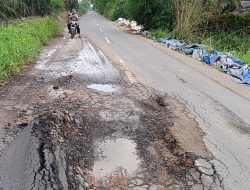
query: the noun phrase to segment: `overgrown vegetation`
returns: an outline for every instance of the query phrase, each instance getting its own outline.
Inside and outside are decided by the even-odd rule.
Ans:
[[[51,12],[51,7],[50,0],[5,0],[0,0],[0,18],[6,20],[11,17],[12,18],[20,17],[24,17],[32,15],[43,15],[50,14]]]
[[[203,35],[198,35],[200,34],[193,35],[191,42],[199,42],[199,43],[208,45],[210,47],[223,52],[230,52],[235,56],[239,58],[249,65],[250,65],[250,35],[245,32],[240,31],[234,32],[228,32],[220,31],[221,30],[214,32],[208,32]]]
[[[62,11],[66,8],[67,10],[71,10],[73,8],[78,9],[79,7],[79,1],[77,0],[0,0],[0,21],[3,20],[7,21],[9,17],[10,18],[17,18],[31,16],[42,16],[49,15],[52,13],[57,13]],[[80,2],[87,2],[87,0],[84,0]]]
[[[113,20],[115,20],[120,17],[124,17],[131,20],[135,20],[146,27],[144,28],[152,32],[149,35],[159,38],[168,36],[194,43],[202,43],[223,52],[230,52],[242,59],[250,65],[250,13],[244,15],[240,15],[232,12],[240,7],[240,0],[139,0],[93,0],[96,9],[102,14]]]
[[[91,2],[88,0],[83,0],[79,2],[78,9],[78,14],[81,15],[85,14],[88,10],[89,9],[90,9]]]
[[[3,79],[20,70],[23,64],[25,64],[28,60],[32,60],[40,51],[43,45],[49,42],[52,37],[60,33],[60,28],[59,24],[57,20],[49,17],[43,17],[45,18],[29,19],[23,22],[24,21],[17,21],[5,27],[0,27],[0,79]]]
[[[191,37],[194,31],[195,32],[198,28],[198,27],[202,22],[205,15],[204,10],[205,12],[205,9],[201,0],[176,0],[173,2],[175,10],[175,24],[174,31],[175,35],[177,38],[186,39]]]

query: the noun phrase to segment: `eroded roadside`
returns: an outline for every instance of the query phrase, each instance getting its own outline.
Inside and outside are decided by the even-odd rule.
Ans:
[[[214,169],[214,162],[218,162],[206,149],[202,140],[204,135],[193,118],[185,112],[185,107],[176,100],[165,95],[161,95],[135,81],[131,83],[128,69],[118,64],[111,64],[102,52],[91,44],[86,38],[70,40],[65,38],[58,39],[42,53],[36,65],[28,72],[16,77],[5,86],[0,89],[1,100],[0,117],[0,189],[6,190],[23,189],[102,189],[112,190],[119,189],[144,190],[187,189],[223,189],[223,181]]]

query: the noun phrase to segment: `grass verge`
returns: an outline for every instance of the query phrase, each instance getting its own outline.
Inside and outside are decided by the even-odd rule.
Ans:
[[[212,48],[225,53],[228,52],[232,53],[234,56],[242,60],[247,64],[250,65],[250,35],[244,32],[237,32],[239,33],[232,32],[216,31],[218,32],[209,33],[202,36],[196,36],[192,39],[193,43],[195,41],[205,45],[207,45]]]
[[[42,49],[43,45],[45,45],[55,36],[61,33],[60,25],[57,19],[49,17],[44,17],[42,18],[38,18],[28,19],[24,21],[15,21],[7,26],[0,27],[0,79],[6,79],[13,74],[19,72],[23,65],[27,63],[33,59],[39,54]]]

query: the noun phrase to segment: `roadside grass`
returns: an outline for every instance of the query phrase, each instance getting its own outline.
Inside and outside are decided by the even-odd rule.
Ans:
[[[54,36],[60,34],[61,30],[59,23],[56,18],[46,17],[41,18],[31,18],[24,21],[15,21],[7,26],[0,27],[0,79],[5,79],[15,73],[20,71],[24,64],[35,58],[41,50],[43,45],[47,44]]]
[[[244,32],[237,32],[239,33],[232,32],[216,31],[218,32],[208,33],[204,35],[194,35],[193,39],[190,40],[193,42],[197,42],[208,46],[212,48],[225,53],[228,52],[232,53],[234,56],[242,60],[247,64],[250,65],[250,36],[248,33]]]
[[[184,39],[184,40],[189,43],[199,43],[205,45],[206,45],[210,48],[220,51],[224,53],[230,52],[231,53],[236,57],[242,60],[247,64],[250,66],[250,36],[248,33],[244,32],[234,33],[236,32],[230,32],[218,31],[216,32],[208,33],[201,35],[203,34],[193,34],[192,38]],[[149,38],[155,38],[157,39],[167,37],[173,37],[177,36],[172,32],[168,32],[160,29],[158,30],[154,30],[148,33],[147,36]]]
[[[150,39],[155,38],[157,39],[166,37],[170,37],[173,35],[171,33],[161,29],[157,29],[159,30],[153,30],[148,33],[146,37],[150,38],[152,38]]]

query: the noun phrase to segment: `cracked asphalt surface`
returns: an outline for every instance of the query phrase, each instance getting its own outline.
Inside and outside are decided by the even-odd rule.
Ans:
[[[179,95],[174,96],[167,91],[163,91],[150,85],[144,81],[138,80],[141,76],[131,68],[127,61],[137,55],[136,53],[125,59],[113,54],[114,40],[107,35],[100,34],[94,39],[89,33],[92,29],[92,35],[98,35],[93,27],[101,26],[108,21],[96,14],[89,14],[82,18],[82,26],[90,26],[84,30],[88,37],[68,39],[66,34],[62,37],[55,39],[53,43],[44,49],[34,66],[28,71],[15,77],[0,88],[0,190],[70,189],[75,190],[168,190],[173,189],[210,190],[230,189],[233,185],[228,183],[227,179],[232,179],[230,166],[215,153],[208,145],[208,141],[214,144],[217,149],[221,149],[202,126],[202,122],[207,123],[213,129],[212,124],[204,118],[199,110],[194,106],[195,114],[190,111],[189,106],[190,102]],[[236,115],[231,114],[234,119],[227,123],[240,129],[242,133],[247,132],[247,127],[243,121],[237,119]],[[217,112],[232,113],[216,101]],[[115,31],[118,35],[128,35],[112,27],[101,30],[109,32]],[[244,187],[248,184],[235,181]],[[110,48],[102,48],[105,42]],[[95,42],[102,37],[104,41]],[[123,46],[130,46],[124,42]],[[112,23],[106,23],[106,27]]]
[[[162,45],[146,39],[142,37],[128,34],[126,29],[116,26],[116,24],[95,13],[89,13],[82,18],[80,23],[87,37],[93,41],[114,62],[123,62],[134,74],[139,82],[145,85],[177,99],[185,105],[184,112],[187,112],[189,116],[197,121],[199,126],[205,134],[204,139],[205,145],[218,161],[214,163],[219,174],[222,176],[225,189],[249,189],[250,185],[250,165],[248,164],[250,160],[250,140],[249,135],[250,123],[250,119],[249,115],[250,111],[250,94],[249,87],[239,85],[233,82],[232,78],[209,67],[189,57],[174,51],[170,50]],[[106,43],[104,36],[108,38],[111,43]],[[98,29],[101,28],[102,32]]]

